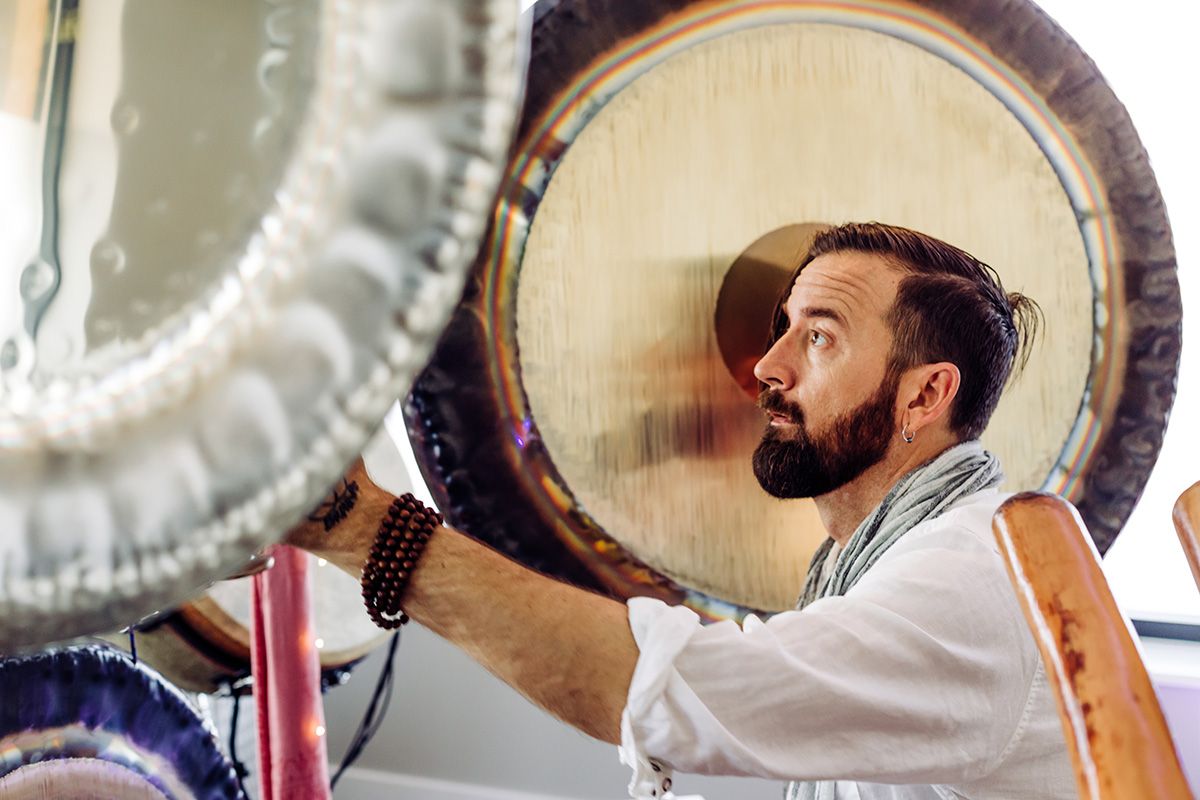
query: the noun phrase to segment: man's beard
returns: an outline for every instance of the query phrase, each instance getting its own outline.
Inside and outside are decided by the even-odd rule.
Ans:
[[[875,393],[859,406],[839,416],[823,431],[811,432],[806,427],[802,410],[772,390],[764,391],[758,399],[761,408],[784,416],[796,425],[787,427],[768,426],[753,456],[754,472],[762,488],[770,494],[781,499],[817,497],[842,487],[882,460],[894,435],[894,411],[899,375],[889,369]]]

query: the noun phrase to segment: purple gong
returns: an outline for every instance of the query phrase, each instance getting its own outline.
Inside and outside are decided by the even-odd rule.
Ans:
[[[166,798],[170,800],[244,799],[232,764],[219,750],[211,726],[202,719],[181,693],[149,668],[106,646],[81,646],[53,650],[0,661],[0,793],[4,798],[86,798],[99,797]]]

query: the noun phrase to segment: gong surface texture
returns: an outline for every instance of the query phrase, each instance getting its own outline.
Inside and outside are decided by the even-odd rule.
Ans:
[[[1153,465],[1174,392],[1180,337],[1180,306],[1169,227],[1148,162],[1127,115],[1083,52],[1030,3],[769,2],[621,3],[592,1],[538,4],[529,91],[519,139],[467,297],[407,406],[424,468],[451,520],[539,569],[623,596],[650,594],[685,602],[712,617],[792,606],[823,528],[810,501],[778,502],[760,490],[749,465],[765,421],[733,374],[716,324],[719,296],[744,275],[730,265],[775,231],[874,219],[911,227],[959,245],[996,268],[1007,289],[1034,297],[1044,311],[1045,325],[1024,375],[1010,384],[983,439],[1006,467],[1006,490],[1045,488],[1074,501],[1103,551],[1119,532]],[[776,275],[790,272],[800,251],[777,247]]]

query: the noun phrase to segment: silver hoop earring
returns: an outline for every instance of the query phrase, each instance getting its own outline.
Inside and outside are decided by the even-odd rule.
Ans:
[[[906,421],[902,427],[901,435],[904,442],[910,444],[915,440],[915,432],[908,432],[908,424]]]

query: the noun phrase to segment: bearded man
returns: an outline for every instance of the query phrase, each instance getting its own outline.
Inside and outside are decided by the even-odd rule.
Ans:
[[[330,531],[311,523],[292,531],[289,541],[365,578],[368,603],[390,603],[460,647],[535,703],[588,734],[617,745],[633,772],[632,798],[671,798],[672,771],[790,780],[789,799],[1074,798],[1074,779],[1051,689],[991,533],[991,517],[1003,500],[1000,464],[978,442],[1016,362],[1023,365],[1036,324],[1036,306],[1019,294],[1006,294],[992,269],[959,249],[915,231],[873,223],[844,225],[818,234],[777,308],[772,342],[755,368],[768,425],[752,463],[763,489],[781,499],[813,497],[829,536],[814,558],[796,611],[704,626],[691,610],[642,597],[623,603],[538,575],[445,526],[391,565],[390,591],[371,588],[388,567],[385,550],[398,540],[393,498],[370,483],[359,464],[350,477],[360,485],[357,506]]]

